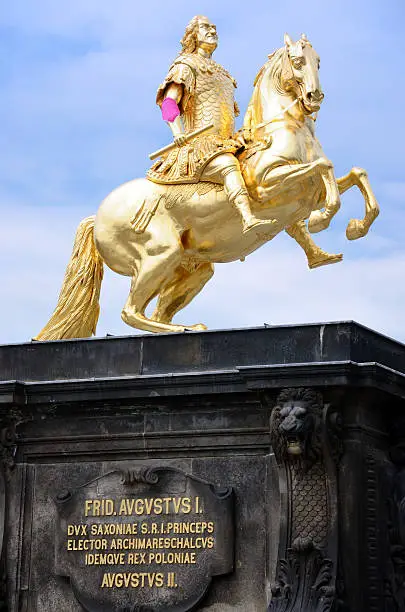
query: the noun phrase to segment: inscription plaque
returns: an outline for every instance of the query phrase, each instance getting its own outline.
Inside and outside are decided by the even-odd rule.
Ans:
[[[71,491],[60,491],[55,500],[57,511],[56,542],[56,575],[69,577],[75,597],[86,612],[186,612],[193,609],[204,596],[213,577],[231,572],[233,568],[234,534],[233,515],[233,493],[231,488],[220,488],[202,479],[173,467],[157,466],[125,471],[113,470]]]

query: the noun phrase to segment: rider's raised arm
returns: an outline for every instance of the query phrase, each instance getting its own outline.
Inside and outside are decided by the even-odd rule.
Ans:
[[[168,122],[176,142],[179,138],[178,144],[182,144],[184,130],[181,119],[181,116],[189,103],[194,94],[195,88],[195,75],[193,69],[188,65],[180,61],[176,61],[171,67],[165,80],[160,86],[157,93],[156,102],[161,107],[163,119]]]

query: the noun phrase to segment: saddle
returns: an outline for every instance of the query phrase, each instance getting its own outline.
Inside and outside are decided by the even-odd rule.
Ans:
[[[166,209],[170,210],[178,204],[185,201],[189,201],[194,194],[197,194],[200,198],[214,190],[218,192],[224,191],[223,186],[219,184],[203,181],[195,183],[189,183],[169,185],[164,185],[165,192],[150,196],[144,199],[142,204],[130,222],[132,229],[137,233],[143,233],[146,229],[160,204],[164,205]]]

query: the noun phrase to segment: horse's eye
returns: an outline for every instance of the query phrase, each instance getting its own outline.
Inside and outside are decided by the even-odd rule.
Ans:
[[[303,66],[305,62],[304,58],[292,58],[292,63],[295,69],[301,69]]]

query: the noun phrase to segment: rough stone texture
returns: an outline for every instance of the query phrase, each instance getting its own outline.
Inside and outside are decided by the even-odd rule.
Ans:
[[[8,345],[0,346],[0,380],[37,381],[49,381],[131,376],[143,376],[214,371],[262,365],[328,363],[350,361],[354,363],[365,363],[376,362],[401,372],[405,372],[405,353],[402,345],[393,340],[352,322],[316,324],[174,334],[145,335],[48,342]]]
[[[325,406],[332,406],[341,419],[340,437],[341,453],[335,460],[339,504],[333,509],[339,521],[338,564],[336,571],[336,608],[350,612],[405,611],[402,554],[405,560],[405,526],[401,510],[405,496],[404,460],[397,450],[405,440],[405,346],[356,324],[337,323],[153,336],[142,336],[0,346],[0,407],[4,485],[0,482],[0,532],[6,526],[2,562],[7,562],[7,605],[10,612],[81,612],[67,580],[55,574],[55,537],[56,511],[53,497],[63,488],[73,488],[118,466],[172,465],[218,485],[233,487],[235,495],[235,570],[228,575],[214,578],[203,602],[195,609],[204,612],[266,612],[277,570],[280,523],[288,523],[288,516],[280,516],[278,472],[270,446],[269,419],[281,389],[302,387],[319,390]],[[296,516],[294,538],[306,535]],[[282,608],[298,612],[298,607]]]
[[[17,576],[10,582],[11,610],[19,610],[23,601],[31,612],[80,610],[66,581],[54,575],[55,505],[52,499],[61,489],[75,487],[123,464],[132,468],[148,465],[171,465],[223,486],[232,486],[235,491],[235,573],[220,579],[214,578],[207,602],[247,602],[254,611],[265,610],[266,538],[266,478],[267,478],[269,443],[262,443],[268,437],[256,428],[256,433],[234,432],[232,419],[223,407],[222,431],[212,427],[212,412],[201,414],[201,422],[211,425],[211,431],[216,433],[211,441],[210,431],[202,431],[200,419],[187,431],[184,422],[187,412],[179,414],[178,431],[176,431],[176,419],[172,418],[170,434],[175,435],[175,450],[170,440],[165,448],[164,431],[152,432],[149,446],[142,438],[131,438],[131,427],[125,427],[123,434],[110,434],[110,423],[114,420],[107,414],[105,419],[99,415],[93,417],[103,432],[100,439],[86,419],[80,434],[63,433],[63,422],[75,421],[80,430],[80,414],[70,408],[69,416],[57,416],[58,425],[45,435],[47,420],[53,420],[48,416],[42,419],[43,438],[36,432],[31,439],[30,422],[21,426],[21,437],[24,441],[20,447],[25,462],[19,463],[19,457],[11,478],[9,557],[11,566],[18,559]],[[127,422],[132,422],[131,414],[135,408],[124,406]],[[230,413],[241,420],[244,416],[233,408]],[[233,448],[232,436],[237,436],[238,449]],[[10,518],[21,509],[20,521]],[[23,541],[19,541],[18,529],[24,529]],[[26,584],[23,590],[16,587],[21,580]],[[154,419],[149,408],[148,423]],[[259,558],[261,569],[258,573],[256,563]],[[136,408],[135,421],[142,409]],[[264,424],[268,418],[261,410]],[[27,442],[26,450],[21,447]]]

